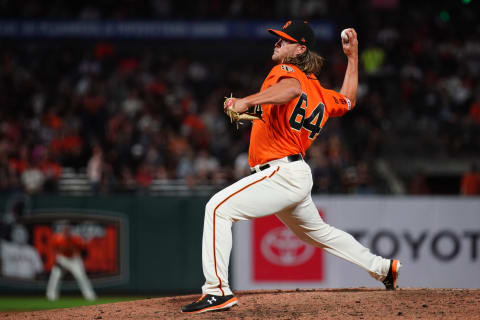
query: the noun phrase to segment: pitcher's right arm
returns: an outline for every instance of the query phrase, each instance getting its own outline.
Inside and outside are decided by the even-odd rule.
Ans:
[[[343,50],[348,59],[348,63],[342,87],[340,92],[349,99],[351,103],[351,107],[353,108],[356,102],[357,91],[358,87],[358,41],[356,32],[353,28],[349,28],[346,32],[348,36],[348,42],[342,40]]]

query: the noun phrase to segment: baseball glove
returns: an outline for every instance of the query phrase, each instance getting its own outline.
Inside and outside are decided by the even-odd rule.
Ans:
[[[250,109],[244,112],[240,113],[233,110],[232,106],[233,102],[233,98],[232,95],[229,97],[225,97],[224,104],[224,111],[230,119],[231,123],[235,122],[238,130],[238,127],[242,120],[246,120],[250,121],[257,120],[262,120],[261,116],[252,112],[250,112]]]

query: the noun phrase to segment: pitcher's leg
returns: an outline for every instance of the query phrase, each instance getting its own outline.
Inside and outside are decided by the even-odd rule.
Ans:
[[[202,266],[206,281],[202,288],[203,294],[210,294],[220,296],[231,295],[232,293],[229,287],[228,278],[228,269],[230,254],[232,246],[232,235],[231,230],[232,224],[232,220],[216,214],[218,204],[210,200],[207,204],[205,210],[204,227],[202,243]]]
[[[303,203],[298,206],[291,212],[284,212],[277,215],[299,238],[306,242],[315,246],[324,248],[324,250],[339,257],[351,262],[365,269],[374,278],[381,281],[386,277],[390,266],[390,260],[373,254],[348,233],[326,224],[320,216],[318,210],[309,196]]]
[[[228,269],[230,254],[232,246],[232,233],[231,229],[233,221],[246,220],[271,215],[288,207],[304,198],[306,194],[301,194],[293,188],[287,189],[283,183],[286,179],[277,168],[264,170],[260,173],[247,177],[230,186],[214,195],[206,205],[202,247],[202,255],[203,269],[206,281],[202,289],[203,293],[220,296],[232,294],[228,282]]]

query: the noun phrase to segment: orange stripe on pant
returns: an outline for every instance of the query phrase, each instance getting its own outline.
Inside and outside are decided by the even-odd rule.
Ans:
[[[280,167],[278,166],[276,170],[273,172],[272,173],[269,177],[270,178],[279,171]]]
[[[214,262],[215,274],[217,278],[219,281],[219,288],[222,293],[222,296],[225,296],[224,292],[222,288],[222,282],[217,272],[216,252],[215,243],[215,236],[216,232],[215,227],[216,212],[219,207],[229,199],[247,188],[257,183],[262,181],[268,177],[264,175],[264,177],[247,185],[229,196],[222,201],[215,207],[213,215],[213,250]]]

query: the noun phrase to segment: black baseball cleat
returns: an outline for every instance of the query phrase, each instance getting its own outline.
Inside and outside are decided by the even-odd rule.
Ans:
[[[182,313],[200,313],[225,309],[227,309],[237,304],[239,300],[235,296],[231,295],[223,296],[217,296],[208,294],[204,294],[196,301],[188,305],[182,306]]]
[[[384,286],[385,284],[386,290],[394,290],[398,287],[397,280],[398,282],[399,270],[401,266],[401,265],[399,260],[390,260],[390,265],[388,273],[386,277],[383,281]]]

